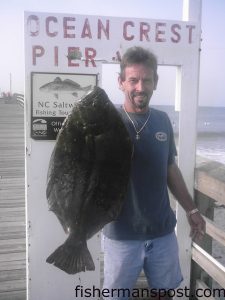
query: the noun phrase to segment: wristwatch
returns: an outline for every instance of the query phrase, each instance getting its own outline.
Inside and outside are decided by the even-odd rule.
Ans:
[[[198,208],[194,208],[196,209],[191,209],[193,210],[189,211],[186,213],[189,218],[191,215],[197,213],[195,212],[199,212]]]

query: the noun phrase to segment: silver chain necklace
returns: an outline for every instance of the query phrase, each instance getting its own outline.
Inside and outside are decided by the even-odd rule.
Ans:
[[[140,134],[141,132],[144,128],[149,120],[150,116],[150,111],[149,109],[149,114],[145,122],[142,127],[138,130],[137,129],[133,121],[126,110],[124,105],[123,104],[123,109],[126,114],[128,118],[131,122],[133,126],[136,133],[136,139],[139,140],[140,138]]]

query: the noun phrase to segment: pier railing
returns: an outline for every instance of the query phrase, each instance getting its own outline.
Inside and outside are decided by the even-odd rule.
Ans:
[[[225,299],[225,266],[212,256],[212,241],[214,240],[218,242],[221,247],[225,247],[225,227],[221,228],[225,225],[225,220],[222,220],[223,224],[218,225],[214,220],[214,210],[215,206],[225,207],[225,165],[215,162],[210,161],[203,164],[195,169],[195,200],[206,221],[206,232],[207,234],[203,241],[199,244],[193,243],[192,248],[192,263],[191,286],[192,291],[196,291],[198,288],[204,290],[204,293],[199,293],[199,296],[194,299]]]

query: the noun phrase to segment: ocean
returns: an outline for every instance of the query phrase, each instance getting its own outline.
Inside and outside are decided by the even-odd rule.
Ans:
[[[206,159],[213,160],[225,164],[225,107],[199,107],[197,115],[197,134],[196,155]],[[174,106],[169,106],[162,105],[158,106],[152,106],[158,109],[165,111],[169,116],[176,136],[178,134],[179,122],[179,112],[175,111]]]

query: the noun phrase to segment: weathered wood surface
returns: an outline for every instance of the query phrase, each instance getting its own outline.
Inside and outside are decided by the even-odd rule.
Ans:
[[[225,231],[218,227],[216,223],[205,217],[204,216],[206,223],[206,233],[212,237],[216,240],[222,245],[225,247]]]
[[[209,296],[211,295],[210,289],[205,283],[200,280],[197,280],[196,283],[196,290],[200,290],[200,292],[199,296],[197,296],[197,299],[206,300],[216,300],[213,296]],[[202,294],[201,291],[203,291],[204,289],[205,296],[202,296],[203,292]]]
[[[191,288],[196,288],[196,283],[198,284],[198,280],[196,281],[196,278],[201,279],[210,289],[217,287],[219,283],[224,289],[225,285],[225,270],[224,265],[219,259],[217,260],[213,257],[212,244],[214,240],[219,242],[218,246],[222,249],[225,245],[225,239],[224,222],[221,218],[220,220],[223,224],[214,222],[214,208],[218,205],[222,207],[225,205],[225,165],[218,162],[206,160],[199,163],[195,171],[195,201],[199,209],[205,217],[206,223],[206,235],[201,243],[199,243],[200,247],[194,243],[192,250],[192,257],[193,259],[191,280],[192,282]]]
[[[26,300],[26,268],[25,257],[26,253],[25,238],[25,183],[24,179],[25,175],[24,152],[24,115],[23,108],[17,103],[13,103],[7,104],[1,101],[0,106],[0,300]]]
[[[209,254],[195,243],[193,243],[192,250],[192,259],[203,269],[217,282],[221,285],[222,288],[225,288],[225,267],[221,264]]]
[[[218,162],[212,161],[204,163],[195,170],[195,189],[215,200],[218,204],[225,205],[225,165],[222,164]]]

